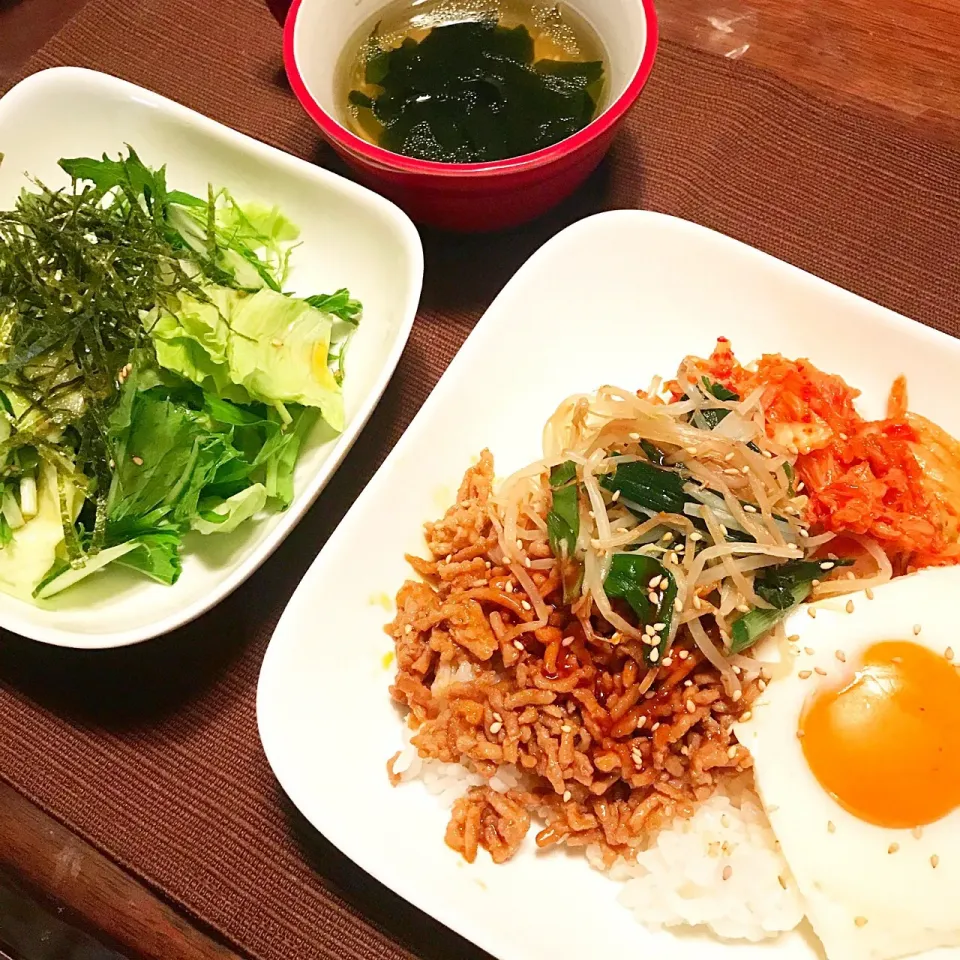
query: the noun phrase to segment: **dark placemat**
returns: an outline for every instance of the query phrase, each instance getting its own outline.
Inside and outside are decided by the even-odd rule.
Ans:
[[[244,588],[201,621],[172,636],[125,651],[90,654],[51,650],[6,635],[0,645],[0,776],[247,953],[265,960],[480,956],[365,877],[304,824],[282,796],[262,755],[256,731],[255,690],[259,665],[274,623],[308,563],[414,414],[482,311],[526,257],[561,226],[604,207],[644,207],[683,216],[731,235],[926,323],[956,334],[960,279],[952,253],[960,247],[960,154],[914,137],[889,119],[825,105],[753,69],[665,44],[651,81],[604,167],[577,197],[544,221],[506,237],[452,238],[426,235],[427,275],[423,305],[408,348],[374,418],[321,499],[284,546]],[[257,0],[95,0],[29,64],[29,71],[60,64],[88,65],[135,81],[300,156],[333,163],[283,82],[277,27]]]

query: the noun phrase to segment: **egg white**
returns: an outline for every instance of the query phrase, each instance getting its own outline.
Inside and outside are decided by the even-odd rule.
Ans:
[[[960,663],[960,630],[956,605],[960,594],[960,567],[925,570],[875,589],[873,600],[860,593],[813,603],[815,619],[803,607],[787,622],[787,634],[800,636],[793,646],[797,652],[790,669],[779,670],[753,707],[750,720],[737,726],[736,735],[753,755],[757,787],[775,833],[807,907],[807,915],[830,960],[888,960],[935,951],[936,958],[960,958],[960,947],[960,809],[923,828],[919,837],[911,830],[888,829],[864,822],[846,811],[823,789],[808,767],[797,733],[804,705],[820,684],[834,686],[851,676],[861,654],[873,643],[888,640],[911,640],[941,655],[953,647]],[[800,674],[818,669],[824,672],[801,679]],[[900,846],[894,853],[887,852],[893,843]]]

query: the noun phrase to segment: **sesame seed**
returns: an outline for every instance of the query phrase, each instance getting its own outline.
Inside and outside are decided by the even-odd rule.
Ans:
[[[913,629],[913,634],[917,637],[920,633],[922,628],[920,624],[914,624]]]
[[[443,561],[446,563],[450,563],[452,559],[452,554],[447,554]]]
[[[847,601],[845,608],[848,614],[852,614],[854,611],[854,603],[852,599]]]
[[[687,688],[691,687],[693,685],[693,681],[688,679],[683,682],[683,686]]]
[[[912,833],[913,838],[918,840],[922,838],[923,832],[922,827],[918,827],[913,828]]]
[[[932,868],[936,869],[939,863],[939,856],[935,854],[930,857],[930,863]]]
[[[667,657],[662,662],[662,666],[667,667],[672,666],[673,662],[673,658]]]
[[[568,725],[565,724],[560,727],[562,733],[568,733],[572,732],[572,728]]]
[[[805,484],[802,481],[796,485],[796,492],[799,493],[804,489]]]
[[[857,927],[860,928],[864,927],[867,923],[867,917],[859,916],[855,918],[854,922]]]
[[[564,802],[569,802],[572,798],[572,794],[568,789],[563,793],[562,798]]]
[[[735,675],[739,676],[742,672],[741,668],[739,666],[735,665],[731,668]]]
[[[821,583],[822,582],[818,579],[814,578],[811,582],[812,587],[818,587]]]
[[[875,595],[873,589],[868,587],[864,591],[865,596],[869,600],[873,600]]]
[[[659,599],[657,595],[654,591],[648,591],[648,599],[651,604],[656,605],[659,603]]]
[[[644,627],[644,631],[645,635],[649,637],[653,637],[656,631],[654,629],[653,625],[648,624]]]
[[[899,843],[894,842],[889,845],[888,850],[888,854],[894,854],[899,851],[900,847]]]
[[[512,580],[506,582],[505,591],[508,593],[512,593],[514,590],[514,584]]]
[[[748,465],[744,465],[741,469],[741,471],[744,475],[749,474],[750,470],[750,468]]]
[[[832,834],[836,832],[836,827],[833,821],[827,821],[827,828],[828,832]]]
[[[662,622],[658,622],[653,624],[653,628],[655,632],[662,632],[666,628],[666,624]]]
[[[821,676],[827,676],[827,671],[821,667],[818,666],[814,668],[815,673]]]
[[[685,704],[687,712],[692,714],[696,712],[696,705],[692,699],[688,699]]]
[[[659,651],[656,649],[651,650],[649,655],[649,659],[651,663],[656,663],[659,658]]]
[[[732,451],[727,453],[724,457],[724,461],[729,462],[734,458],[736,452]]]
[[[521,606],[523,610],[528,611],[532,610],[531,604],[526,600],[521,601]]]
[[[766,689],[767,683],[764,679],[759,679],[757,682],[758,689],[761,693]]]
[[[803,729],[799,729],[796,731],[796,735],[797,739],[801,739],[805,736],[805,732]]]
[[[798,534],[803,538],[809,538],[810,534],[808,529],[804,527],[798,527]]]
[[[635,432],[629,434],[629,439],[636,441],[640,440],[640,434]]]
[[[690,540],[693,542],[698,542],[703,539],[703,535],[696,531],[695,531],[690,534]]]
[[[846,662],[846,657],[843,651],[839,649],[835,651],[835,656],[838,661],[842,662]]]
[[[758,511],[756,507],[748,503],[743,505],[744,511],[751,513],[757,513]]]
[[[644,715],[642,715],[637,718],[636,725],[636,729],[641,729],[647,720],[647,717]]]
[[[404,627],[404,631],[406,634],[410,634],[413,630],[413,629],[412,625],[408,623]]]
[[[727,468],[723,470],[723,474],[730,475],[739,475],[740,471],[736,468]]]
[[[492,715],[494,720],[502,722],[503,718],[502,717],[498,712],[494,711],[493,710]]]
[[[737,702],[743,697],[742,690],[737,689],[732,695],[733,702]]]
[[[765,458],[772,459],[774,454],[768,449],[763,449],[762,454]]]
[[[788,642],[795,643],[800,640],[800,634],[792,634],[787,637]]]
[[[697,448],[690,446],[685,448],[686,453],[691,456],[695,456],[697,452]]]
[[[673,532],[667,531],[661,538],[662,543],[670,543],[674,538]]]
[[[750,610],[750,606],[744,603],[739,603],[741,604],[737,604],[735,609],[739,612],[744,613],[748,613]]]
[[[752,717],[752,711],[747,710],[739,718],[741,722],[748,722]]]
[[[659,585],[663,578],[662,575],[658,575],[650,579],[648,585],[649,589],[653,590]]]
[[[495,722],[490,725],[489,729],[490,735],[497,735],[501,730],[503,726],[501,722]]]
[[[777,879],[783,890],[787,890],[787,886],[786,882],[782,876],[778,875]]]
[[[525,557],[523,561],[525,567],[529,568],[532,566],[532,562],[530,558],[529,557]]]
[[[845,574],[845,578],[848,580],[852,580],[856,579],[856,574],[852,571],[847,571]]]
[[[681,660],[687,659],[689,655],[689,651],[685,650],[680,650],[677,656]]]
[[[729,880],[732,875],[733,870],[731,866],[729,865],[724,867],[722,874],[722,879],[725,881]]]
[[[566,648],[572,645],[574,641],[574,637],[568,636],[561,641],[561,646]]]
[[[693,598],[693,605],[696,610],[700,610],[702,607],[702,602],[699,596],[695,595]]]
[[[612,497],[612,502],[617,502],[617,501],[620,497],[621,493],[621,490],[617,489],[614,493]]]
[[[835,568],[835,563],[832,561],[825,561],[820,564],[822,570],[829,570]]]
[[[734,745],[729,748],[727,752],[728,758],[732,759],[737,756],[738,750],[738,746]]]
[[[516,541],[516,546],[518,550],[522,550],[523,548],[523,544],[522,540],[518,539]]]
[[[143,465],[144,462],[142,458],[138,456],[133,456],[132,461],[135,465],[139,466]]]
[[[516,649],[520,651],[524,651],[525,647],[521,640],[513,640],[513,644]]]
[[[807,608],[807,613],[811,618],[815,619],[817,614],[816,608],[811,606]]]
[[[804,653],[807,655],[812,655],[815,653],[814,649],[808,646],[804,648]]]
[[[674,601],[674,610],[678,613],[682,612],[683,608],[683,603],[678,597]]]
[[[803,670],[798,673],[798,677],[801,679],[809,679],[812,675],[812,671],[808,670]]]
[[[841,432],[838,434],[840,439],[845,441],[848,440],[848,436],[845,432]]]

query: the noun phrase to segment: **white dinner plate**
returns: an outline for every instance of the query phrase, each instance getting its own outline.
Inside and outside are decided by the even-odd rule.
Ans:
[[[258,720],[265,752],[282,787],[310,822],[349,857],[392,890],[501,960],[584,960],[633,956],[669,960],[745,960],[762,957],[802,960],[821,956],[813,937],[798,932],[761,945],[721,943],[706,936],[648,932],[616,900],[620,886],[588,867],[584,857],[559,850],[537,855],[532,832],[515,860],[496,867],[482,850],[474,866],[467,865],[443,843],[448,811],[417,782],[394,788],[387,781],[385,762],[401,745],[401,716],[386,692],[393,676],[383,657],[393,646],[382,625],[392,617],[392,605],[385,602],[410,575],[403,552],[423,552],[422,523],[438,517],[451,502],[462,474],[485,445],[493,450],[499,477],[539,457],[542,426],[563,398],[607,384],[646,389],[653,374],[672,374],[686,353],[709,354],[718,335],[727,335],[744,362],[768,351],[806,357],[863,390],[861,412],[880,416],[894,376],[908,374],[912,408],[960,433],[960,403],[953,386],[960,363],[960,342],[868,302],[749,247],[698,226],[654,213],[621,210],[584,220],[553,239],[520,270],[482,319],[411,426],[311,566],[277,626],[264,660],[258,691]]]
[[[257,201],[279,206],[301,229],[300,245],[291,258],[290,290],[307,295],[347,287],[364,305],[364,318],[347,354],[344,393],[346,425],[342,434],[332,437],[322,422],[305,444],[295,475],[295,499],[285,513],[266,513],[224,536],[187,535],[184,546],[183,574],[173,587],[163,586],[127,570],[110,568],[38,607],[0,593],[0,626],[34,639],[63,646],[94,648],[122,646],[162,634],[199,616],[242,583],[274,551],[323,489],[365,424],[392,375],[412,327],[421,291],[423,268],[422,246],[413,224],[397,207],[365,188],[237,132],[154,93],[106,75],[76,68],[56,68],[30,76],[0,99],[0,208],[10,208],[29,174],[54,188],[70,184],[56,164],[61,157],[116,155],[129,143],[148,166],[166,165],[169,186],[205,196],[208,184],[227,187],[240,201]]]

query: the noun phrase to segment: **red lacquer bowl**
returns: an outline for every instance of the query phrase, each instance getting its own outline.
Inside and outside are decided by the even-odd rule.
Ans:
[[[513,227],[537,217],[570,195],[595,169],[610,146],[618,126],[643,89],[653,67],[657,44],[657,22],[652,0],[567,0],[598,32],[607,53],[608,107],[582,131],[551,147],[513,159],[481,164],[448,164],[413,159],[384,150],[355,135],[339,122],[340,108],[335,95],[335,70],[345,44],[385,5],[382,0],[266,0],[274,14],[284,25],[284,62],[295,95],[331,145],[357,173],[359,179],[401,206],[419,223],[461,232],[481,232]]]

